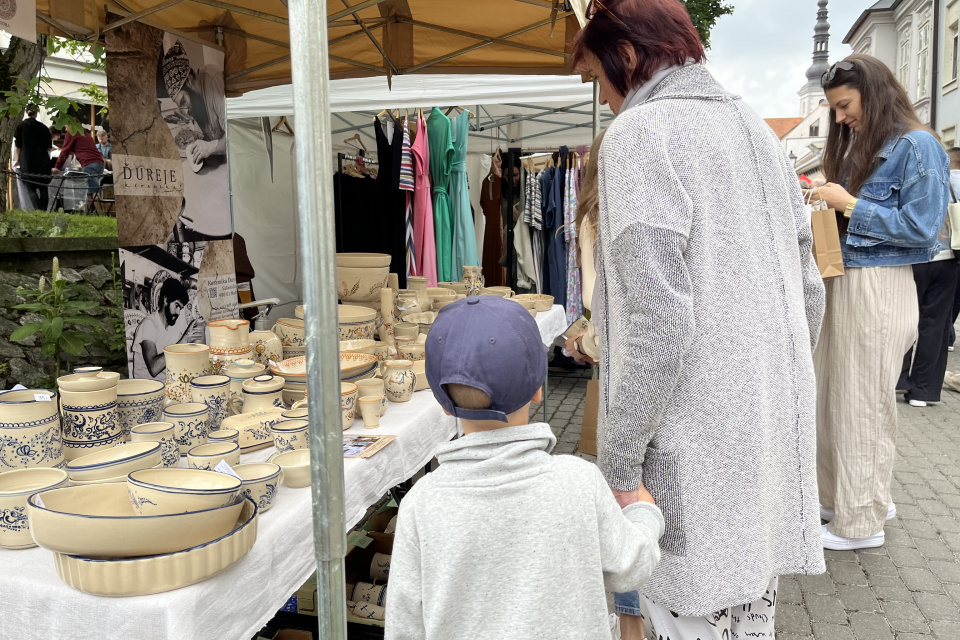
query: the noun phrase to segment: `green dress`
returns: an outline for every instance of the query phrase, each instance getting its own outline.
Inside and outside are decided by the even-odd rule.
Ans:
[[[460,274],[453,274],[452,263],[452,208],[448,190],[448,186],[454,149],[451,128],[451,120],[438,108],[434,107],[427,122],[427,131],[430,150],[430,170],[432,181],[432,192],[438,281],[447,282],[460,279]]]

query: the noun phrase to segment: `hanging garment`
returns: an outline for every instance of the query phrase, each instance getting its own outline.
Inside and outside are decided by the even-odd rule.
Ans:
[[[481,203],[482,188],[486,177],[491,173],[492,155],[479,153],[469,153],[466,160],[470,203],[473,213],[474,230],[477,243],[477,256],[483,256],[486,220]]]
[[[371,243],[371,250],[391,255],[390,272],[398,274],[400,288],[406,288],[405,208],[406,202],[405,192],[399,189],[400,166],[402,155],[402,130],[394,126],[393,139],[388,138],[379,119],[374,122],[378,152],[379,170],[376,181],[376,190],[378,198],[379,224],[376,228],[368,230],[371,238],[379,238],[379,248],[374,248],[375,242]]]
[[[432,183],[435,244],[436,248],[437,276],[440,281],[451,281],[453,276],[452,263],[452,224],[451,217],[452,209],[448,191],[451,163],[454,152],[451,128],[451,121],[439,108],[434,107],[427,122],[427,130],[430,148],[430,171]]]
[[[414,217],[413,206],[415,183],[411,142],[409,132],[408,121],[405,117],[403,121],[403,136],[399,183],[399,188],[406,192],[405,213],[405,227],[406,269],[407,276],[414,276],[419,275],[416,269],[416,264],[413,222]]]
[[[466,166],[466,157],[469,129],[469,113],[464,111],[455,120],[453,126],[453,152],[450,174],[449,195],[452,207],[451,279],[459,278],[464,266],[480,266],[473,220],[471,212]]]
[[[534,171],[525,172],[525,207],[523,217],[524,221],[530,226],[530,237],[533,267],[533,277],[535,284],[535,293],[543,293],[543,250],[542,227],[542,199],[540,181],[540,174]]]
[[[372,249],[369,230],[379,224],[379,211],[374,179],[370,177],[356,177],[340,173],[333,176],[334,186],[334,200],[336,216],[336,252],[368,252]]]
[[[547,266],[549,273],[549,289],[545,292],[554,297],[555,304],[566,307],[567,278],[566,273],[566,241],[563,229],[564,221],[563,207],[564,203],[564,190],[565,170],[567,155],[567,147],[563,146],[560,149],[560,166],[552,170],[550,205],[549,209],[545,209],[544,220],[544,240],[546,248]]]
[[[578,169],[574,160],[566,171],[566,183],[564,217],[564,232],[566,243],[566,274],[567,278],[566,293],[566,313],[569,325],[583,315],[583,308],[581,292],[580,271],[577,260],[577,238],[576,219],[578,210],[577,191],[577,177]]]
[[[517,266],[516,277],[516,293],[527,293],[536,291],[536,270],[532,242],[531,228],[524,215],[527,205],[528,191],[527,187],[528,177],[525,172],[521,171],[521,178],[519,210],[521,214],[514,228],[514,246]]]
[[[549,257],[547,251],[549,244],[548,234],[550,229],[543,223],[548,219],[552,219],[553,197],[553,179],[554,169],[549,168],[542,171],[539,176],[540,200],[541,240],[542,244],[541,251],[541,279],[542,293],[552,295],[551,278],[551,271],[548,264]]]
[[[425,118],[419,117],[417,124],[417,135],[411,147],[414,164],[415,187],[413,212],[414,214],[413,227],[416,269],[417,275],[428,278],[428,286],[436,287],[438,282],[433,213],[429,175],[430,169],[430,147]]]

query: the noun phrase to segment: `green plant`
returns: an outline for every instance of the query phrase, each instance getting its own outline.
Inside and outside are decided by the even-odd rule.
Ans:
[[[82,294],[82,288],[65,280],[61,275],[58,258],[53,257],[50,289],[46,289],[46,280],[42,275],[36,289],[18,287],[18,294],[29,302],[16,305],[15,309],[36,313],[42,317],[42,321],[25,323],[11,334],[10,340],[19,342],[39,333],[41,337],[41,353],[54,358],[55,366],[55,375],[58,379],[61,374],[63,353],[79,356],[87,344],[94,342],[94,336],[80,328],[87,327],[101,328],[100,322],[84,313],[99,306],[97,301],[74,299]]]
[[[4,362],[0,364],[0,377],[4,377],[10,374],[10,368],[8,363]]]

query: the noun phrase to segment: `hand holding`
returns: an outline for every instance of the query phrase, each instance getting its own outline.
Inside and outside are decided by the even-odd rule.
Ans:
[[[826,203],[827,207],[842,212],[854,197],[842,186],[836,183],[828,182],[822,186],[812,189],[811,201],[823,200]]]

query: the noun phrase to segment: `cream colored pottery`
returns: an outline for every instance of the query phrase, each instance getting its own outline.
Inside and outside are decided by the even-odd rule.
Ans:
[[[98,391],[80,392],[61,391],[60,398],[63,417],[63,442],[64,458],[68,461],[99,449],[112,447],[122,442],[123,432],[118,416],[117,404],[117,386]]]
[[[458,295],[462,294],[466,294],[467,290],[467,284],[463,282],[445,282],[443,283],[438,283],[439,286],[445,288],[453,290]]]
[[[305,407],[301,408],[299,407],[297,408],[291,408],[290,410],[284,411],[281,415],[284,420],[293,420],[308,419],[308,409]]]
[[[367,396],[360,397],[358,401],[361,415],[365,428],[375,428],[379,427],[380,412],[383,396]]]
[[[358,387],[358,397],[371,396],[377,396],[381,398],[381,408],[379,414],[381,417],[386,413],[388,402],[385,393],[383,380],[380,378],[373,378],[365,380],[359,381],[355,383]]]
[[[222,460],[232,467],[240,463],[240,450],[238,444],[230,442],[216,442],[195,446],[187,452],[187,460],[189,468],[213,471]]]
[[[297,318],[279,318],[273,328],[274,333],[280,338],[283,348],[284,358],[293,357],[296,355],[302,355],[305,348],[305,332],[303,319]]]
[[[456,299],[456,291],[452,289],[440,287],[434,288],[428,288],[426,290],[428,295],[432,301],[449,299]]]
[[[413,361],[400,359],[384,362],[384,381],[385,393],[388,399],[393,402],[408,402],[411,398],[416,386],[416,377],[413,371]]]
[[[232,403],[234,398],[242,398],[242,385],[243,381],[266,373],[266,366],[251,359],[241,359],[230,364],[224,369],[224,374],[229,376],[231,380],[229,390],[229,402]],[[228,413],[232,415],[234,413],[232,405],[228,405]]]
[[[207,323],[209,335],[209,345],[212,350],[225,351],[230,351],[249,348],[249,321],[244,319],[222,319],[213,321]]]
[[[398,355],[397,348],[386,345],[376,347],[375,354],[380,364],[376,371],[379,375],[383,362],[393,359],[396,359]]]
[[[424,359],[413,363],[413,368],[416,379],[416,386],[415,391],[421,391],[430,388],[428,380],[425,371],[425,367],[426,363]]]
[[[340,353],[361,353],[372,354],[378,342],[374,340],[349,340],[340,342]]]
[[[292,407],[298,403],[305,402],[306,400],[306,392],[298,389],[293,389],[287,386],[285,386],[282,392],[282,399],[285,407]]]
[[[389,254],[377,253],[352,253],[349,252],[345,253],[336,253],[336,263],[338,267],[361,268],[378,268],[389,267],[392,259]]]
[[[285,409],[282,398],[282,393],[285,381],[283,377],[265,374],[245,381],[242,386],[243,397],[240,403],[234,402],[234,409],[236,413],[253,413],[272,408]]]
[[[423,360],[425,357],[425,345],[417,342],[398,347],[399,358],[414,361]]]
[[[104,390],[116,386],[120,378],[120,374],[113,372],[104,372],[100,371],[95,373],[78,373],[62,376],[57,379],[57,385],[60,391],[75,391],[80,392]]]
[[[176,440],[176,426],[171,422],[152,422],[138,425],[132,428],[130,434],[130,442],[158,442],[161,446],[161,463],[166,467],[173,467],[178,465],[180,461],[180,450]]]
[[[379,300],[381,290],[387,285],[389,266],[373,268],[360,268],[337,266],[338,298],[344,302],[368,302]]]
[[[164,347],[164,352],[166,364],[166,404],[176,404],[192,402],[189,385],[193,378],[210,373],[211,368],[210,357],[210,347],[204,344],[175,344]]]
[[[283,408],[273,408],[262,411],[235,415],[227,418],[221,426],[225,429],[235,429],[240,432],[240,445],[242,453],[248,453],[274,445],[271,428],[274,423],[282,419]]]
[[[49,490],[38,495],[44,506],[39,507],[35,496],[28,503],[27,510],[32,536],[40,547],[56,552],[91,557],[132,557],[175,552],[219,538],[232,530],[242,509],[242,502],[202,511],[141,517],[134,512],[124,477],[122,482],[94,484]]]
[[[305,316],[305,305],[299,305],[295,307],[295,318],[303,320]]]
[[[433,311],[439,311],[457,301],[457,297],[455,295],[452,300],[446,301],[442,301],[438,300],[434,302],[433,307]]]
[[[228,568],[246,555],[257,539],[257,507],[251,500],[242,500],[239,520],[234,522],[234,528],[222,537],[181,551],[137,558],[107,559],[94,559],[81,556],[55,553],[54,558],[57,574],[67,585],[85,593],[101,596],[134,596],[154,594],[181,588],[207,579]]]
[[[508,287],[495,286],[493,287],[485,287],[480,290],[480,295],[497,295],[506,298],[514,298],[515,292]]]
[[[375,366],[378,360],[376,354],[358,353],[340,353],[340,364],[341,378],[346,378],[359,375]]]
[[[428,278],[421,276],[407,276],[407,287],[412,290],[427,289],[428,285]]]
[[[175,438],[181,455],[185,455],[189,449],[206,442],[208,409],[206,405],[201,403],[183,403],[167,406],[163,412],[163,421],[173,423],[175,427]]]
[[[546,294],[519,294],[518,298],[522,299],[533,300],[534,302],[534,309],[538,312],[545,312],[550,310],[554,303],[554,297]]]
[[[528,310],[535,310],[535,299],[515,297],[514,296],[513,300]]]
[[[409,322],[405,321],[396,324],[394,328],[396,338],[405,337],[417,337],[419,334],[419,325],[415,322]]]
[[[61,469],[43,468],[29,468],[0,473],[0,547],[8,549],[19,549],[37,546],[31,536],[29,521],[26,511],[28,498],[35,493],[64,486],[68,483],[68,474]]]
[[[277,362],[283,359],[283,344],[279,336],[271,330],[256,330],[249,333],[249,340],[253,360],[262,365],[269,366],[270,361]]]
[[[77,374],[81,374],[94,377],[99,373],[103,371],[103,367],[98,366],[89,365],[87,366],[74,367],[70,373]]]
[[[161,446],[159,442],[138,442],[121,444],[115,447],[101,450],[75,459],[66,464],[66,470],[71,480],[86,482],[102,480],[120,476],[124,476],[133,471],[153,468],[160,464],[162,456]]]
[[[130,379],[118,381],[117,386],[118,415],[122,432],[122,440],[128,441],[130,432],[133,427],[158,420],[161,415],[165,397],[165,386],[163,382],[150,379]]]
[[[219,430],[208,432],[208,443],[231,443],[239,445],[240,432],[235,429],[221,429]]]
[[[358,395],[358,387],[355,383],[345,382],[341,382],[341,406],[342,428],[344,431],[351,427],[356,417],[357,408],[356,403]]]
[[[390,273],[388,276],[388,286],[395,291],[399,289],[399,278],[398,274],[394,273]]]
[[[364,307],[355,305],[338,305],[338,320],[340,336],[340,340],[375,339],[375,323],[377,311]]]
[[[272,507],[279,486],[281,482],[282,472],[281,468],[275,463],[266,462],[264,463],[251,463],[238,465],[232,469],[242,479],[241,494],[256,503],[260,514],[264,513]]]
[[[388,345],[392,345],[394,336],[394,326],[397,321],[395,310],[395,289],[391,288],[385,288],[381,290],[380,306],[381,316],[381,323],[377,330],[381,341]]]
[[[428,311],[430,307],[428,298],[423,305],[416,291],[410,291],[407,293],[399,292],[395,299],[395,318],[402,320],[402,316],[409,313],[418,313]]]
[[[280,361],[270,366],[270,373],[282,376],[306,376],[306,360],[304,355],[299,357],[291,358]]]
[[[208,432],[219,430],[223,420],[228,416],[228,409],[230,378],[225,375],[208,375],[195,377],[190,384],[192,397],[194,402],[205,404],[209,409],[206,423]]]
[[[462,269],[462,281],[465,286],[465,293],[468,295],[478,295],[484,283],[484,278],[482,274],[482,268],[478,266],[464,266]]]
[[[298,449],[272,455],[268,461],[280,466],[282,470],[282,480],[284,485],[294,488],[310,487],[310,449]]]
[[[241,481],[233,476],[212,471],[193,469],[150,469],[132,472],[128,475],[127,484],[134,510],[140,515],[155,515],[186,512],[219,507],[233,502],[239,492]]]
[[[44,389],[27,389],[0,394],[0,470],[6,471],[24,468],[43,467],[59,468],[65,466],[59,408],[59,397],[55,392]]]
[[[275,423],[272,427],[276,452],[283,452],[291,450],[308,448],[309,444],[309,421],[305,419],[289,419]]]
[[[406,314],[403,319],[405,323],[416,323],[420,325],[428,324],[432,324],[438,315],[434,312],[421,312],[423,313]]]

